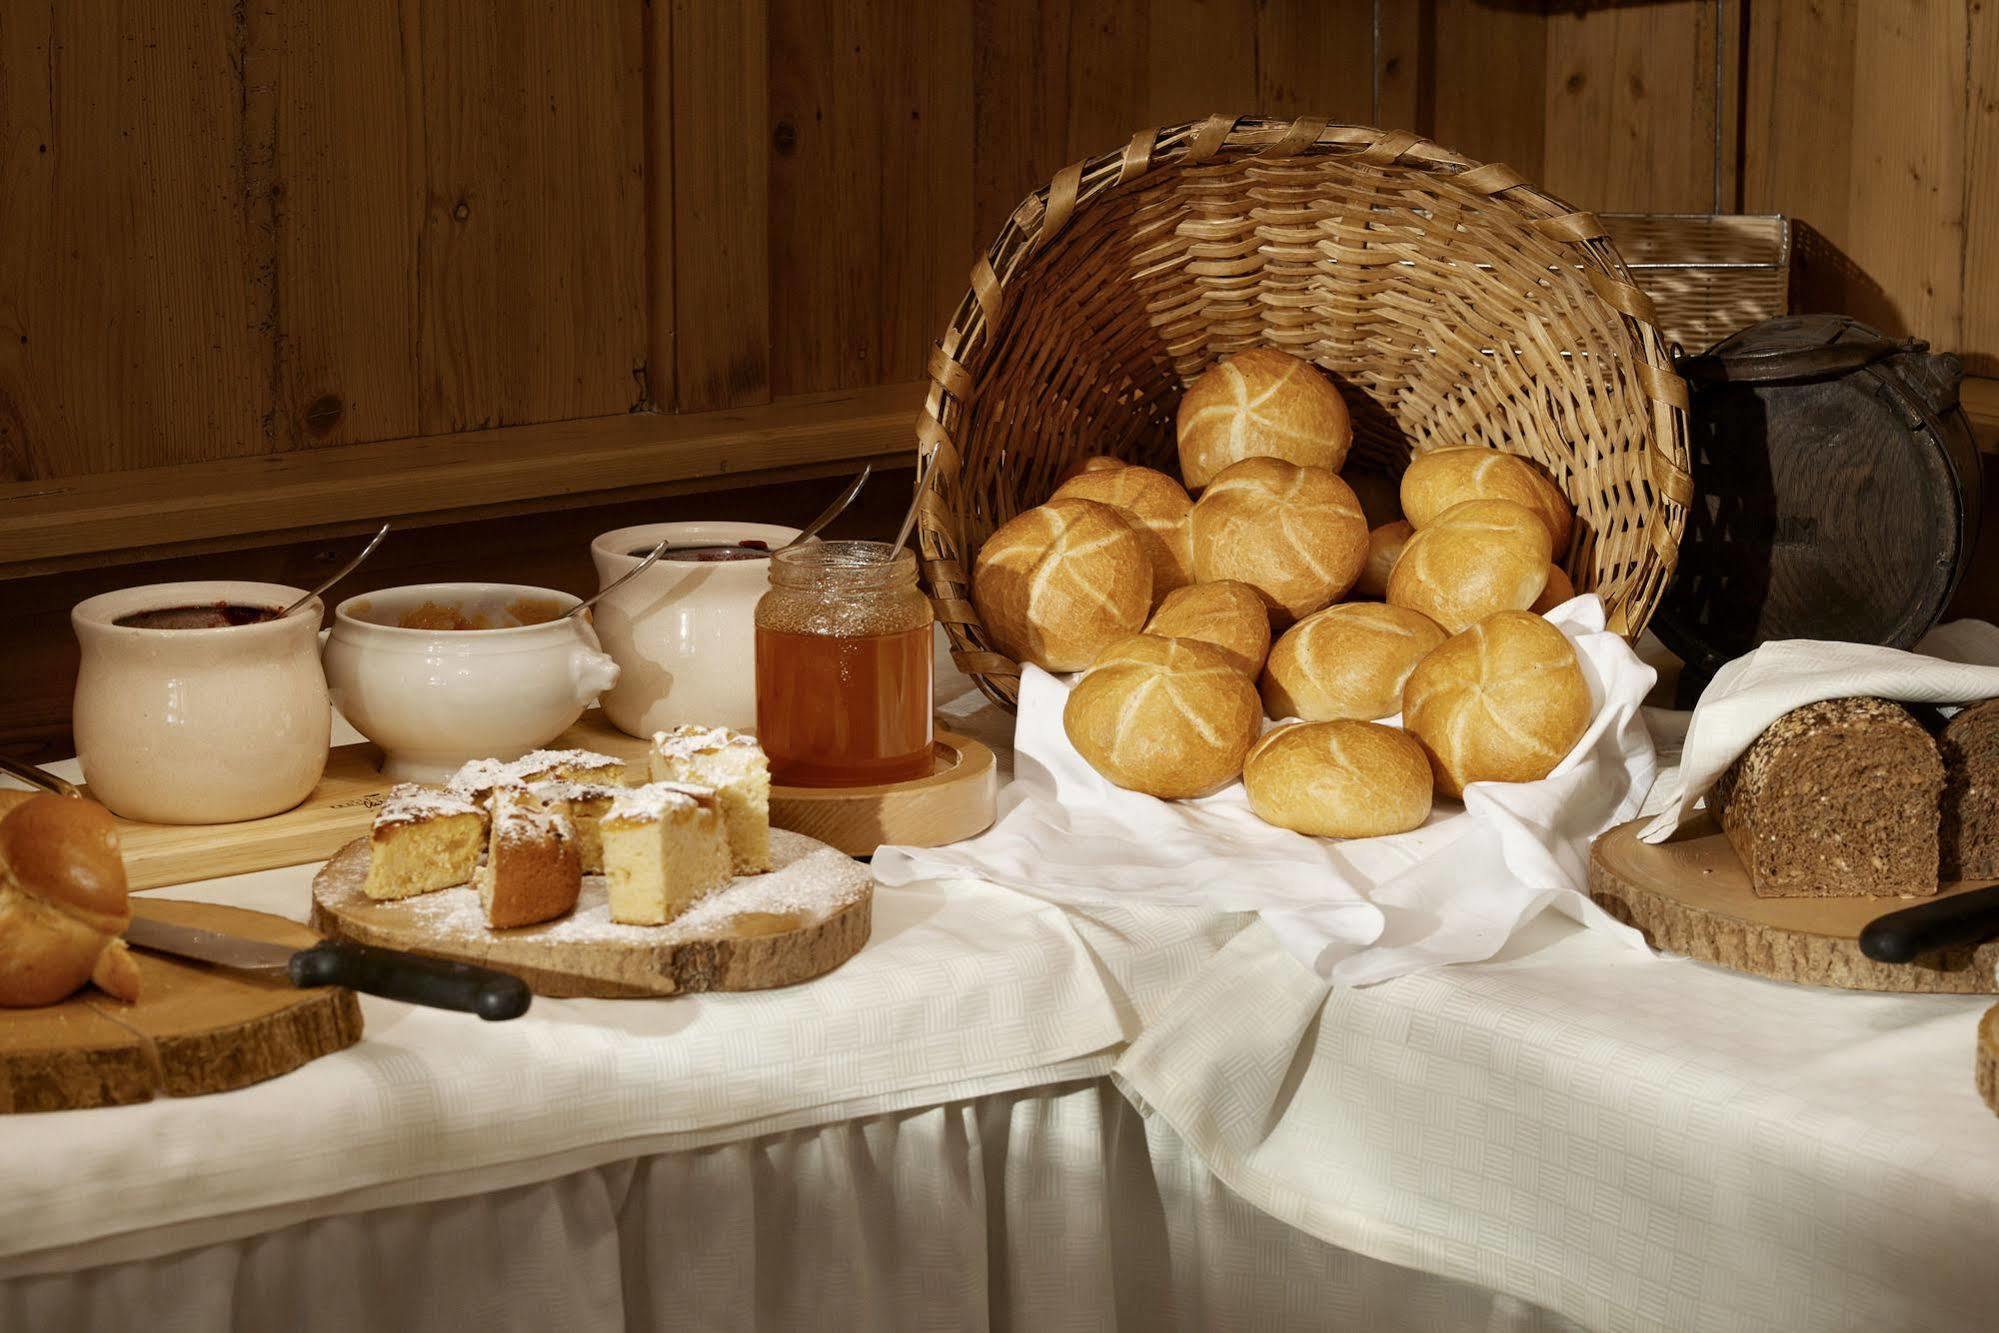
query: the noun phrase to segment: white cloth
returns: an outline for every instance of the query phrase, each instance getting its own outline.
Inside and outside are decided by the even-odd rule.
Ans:
[[[1772,983],[1691,962],[1653,960],[1547,914],[1492,959],[1360,988],[1328,987],[1259,924],[1242,931],[1121,1058],[1113,1075],[1151,1116],[1168,1122],[1220,1179],[1256,1206],[1337,1246],[1510,1294],[1598,1330],[1986,1330],[1999,1306],[1999,1124],[1978,1097],[1971,1072],[1976,1024],[1992,997],[1878,995]]]
[[[1999,630],[1982,621],[1960,621],[1936,628],[1911,652],[1871,645],[1808,640],[1771,641],[1721,667],[1700,697],[1685,736],[1677,786],[1663,810],[1642,830],[1646,842],[1663,842],[1690,816],[1715,779],[1773,723],[1791,710],[1822,700],[1869,695],[1904,702],[1953,705],[1999,696]]]
[[[537,999],[526,1017],[500,1024],[363,996],[363,1041],[282,1077],[229,1093],[107,1109],[0,1116],[0,1272],[9,1257],[129,1235],[134,1255],[265,1229],[273,1209],[322,1214],[506,1188],[634,1155],[697,1146],[1107,1071],[1113,1053],[1244,921],[1168,912],[1127,913],[1107,927],[1073,924],[1051,905],[967,881],[877,891],[871,941],[853,960],[812,984],[755,993],[690,995],[663,1002]],[[312,867],[296,867],[160,891],[158,896],[224,902],[303,919]]]
[[[1463,804],[1440,799],[1426,826],[1404,835],[1345,841],[1310,838],[1265,824],[1251,812],[1240,781],[1203,800],[1169,802],[1118,788],[1097,774],[1069,743],[1060,718],[1070,684],[1029,666],[1023,674],[1013,780],[1002,792],[999,820],[986,834],[945,848],[884,847],[873,860],[879,882],[895,884],[946,876],[977,877],[1072,907],[1125,900],[1259,913],[1293,955],[1340,984],[1365,984],[1429,967],[1489,957],[1525,922],[1549,905],[1636,948],[1640,937],[1590,903],[1585,888],[1588,843],[1600,831],[1635,814],[1653,780],[1654,754],[1639,710],[1656,674],[1604,625],[1599,599],[1585,595],[1549,614],[1577,648],[1596,709],[1589,730],[1549,778],[1528,784],[1473,783]]]
[[[483,1195],[299,1222],[247,1239],[93,1269],[20,1275],[0,1283],[0,1329],[170,1333],[421,1329],[425,1333],[622,1333],[632,1330],[1106,1330],[1323,1329],[1329,1322],[1386,1333],[1554,1333],[1574,1326],[1514,1298],[1345,1252],[1262,1214],[1220,1185],[1161,1121],[1143,1121],[1104,1078],[806,1129],[694,1151],[640,1157]]]

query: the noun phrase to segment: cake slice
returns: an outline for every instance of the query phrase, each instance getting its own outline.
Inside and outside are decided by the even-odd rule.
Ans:
[[[1945,881],[1999,879],[1999,698],[1965,707],[1942,726],[1939,743],[1944,772],[1939,838],[1940,872]]]
[[[1908,711],[1886,700],[1864,697],[1814,702],[1782,715],[1719,777],[1708,795],[1708,804],[1748,872],[1755,895],[1764,897],[1933,896],[1938,889],[1938,826],[1944,770],[1936,742]]]
[[[604,872],[600,822],[614,800],[629,788],[582,781],[553,779],[530,783],[527,790],[545,805],[567,815],[576,833],[580,867],[584,874],[600,874]]]
[[[453,795],[470,802],[482,810],[489,806],[492,793],[502,787],[520,788],[525,785],[511,763],[491,758],[469,760],[447,781],[446,790]]]
[[[476,805],[445,790],[399,783],[390,789],[387,799],[375,816],[370,835],[370,862],[362,888],[368,897],[379,900],[401,899],[472,881],[486,836],[487,817]]]
[[[669,783],[656,783],[625,791],[614,800],[600,824],[610,917],[616,922],[657,926],[673,919],[699,898],[731,881],[731,853],[716,794]]]
[[[654,734],[650,765],[653,781],[671,781],[713,788],[717,792],[736,874],[761,874],[772,868],[769,840],[770,777],[767,759],[755,737],[729,729],[685,726]]]
[[[626,783],[625,763],[617,758],[581,749],[536,750],[510,764],[513,773],[527,783],[558,779],[621,787]]]
[[[575,907],[582,884],[577,834],[570,820],[561,810],[550,808],[526,790],[503,786],[492,790],[488,855],[475,880],[489,928],[502,929],[531,925],[564,915]]]

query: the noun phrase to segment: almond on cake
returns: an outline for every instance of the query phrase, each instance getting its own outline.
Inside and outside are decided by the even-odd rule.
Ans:
[[[489,927],[496,929],[519,927],[554,919],[574,909],[580,892],[581,873],[578,837],[569,816],[549,806],[524,788],[500,787],[493,790],[490,817],[491,829],[486,862],[479,869],[476,882]]]
[[[487,817],[475,804],[446,790],[398,783],[374,818],[370,838],[370,864],[362,888],[368,897],[379,900],[399,899],[467,883],[473,878],[486,835]]]
[[[627,924],[658,925],[670,921],[703,895],[728,883],[732,877],[730,848],[718,796],[713,790],[662,781],[624,791],[615,798],[599,824],[611,920]]]
[[[715,788],[726,827],[734,874],[763,874],[772,868],[769,840],[770,777],[767,759],[755,737],[729,729],[685,725],[654,734],[650,765],[653,781],[669,781]]]

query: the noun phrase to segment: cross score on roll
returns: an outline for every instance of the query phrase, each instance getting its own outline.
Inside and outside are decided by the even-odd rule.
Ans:
[[[1197,798],[1242,777],[1252,810],[1267,822],[1317,836],[1360,837],[1407,831],[1427,819],[1433,794],[1457,798],[1472,781],[1535,781],[1549,773],[1587,729],[1591,701],[1574,646],[1540,615],[1575,594],[1561,562],[1571,546],[1575,515],[1558,484],[1529,460],[1482,447],[1432,449],[1415,457],[1396,484],[1370,472],[1342,478],[1354,433],[1340,390],[1309,361],[1260,347],[1215,364],[1189,386],[1176,419],[1182,484],[1162,472],[1095,455],[1071,467],[1048,503],[1013,517],[977,553],[972,596],[999,651],[1052,672],[1082,672],[1064,709],[1064,729],[1080,754],[1111,783],[1166,799]],[[1265,718],[1299,722],[1262,734]],[[1402,729],[1378,721],[1402,713]]]

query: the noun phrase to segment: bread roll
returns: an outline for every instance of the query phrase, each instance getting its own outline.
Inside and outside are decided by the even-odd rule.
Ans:
[[[1259,594],[1246,584],[1224,580],[1181,588],[1169,594],[1144,628],[1147,635],[1197,640],[1218,647],[1231,664],[1253,681],[1262,669],[1272,643],[1268,612]]]
[[[1397,520],[1370,530],[1368,554],[1361,574],[1353,592],[1370,597],[1385,598],[1392,571],[1413,531],[1413,526],[1406,520]]]
[[[1419,827],[1429,816],[1432,800],[1432,774],[1421,745],[1397,729],[1370,722],[1343,720],[1292,725],[1269,733],[1253,749],[1245,762],[1244,785],[1253,812],[1267,823],[1313,836],[1366,837],[1398,833]]]
[[[1090,455],[1078,460],[1066,469],[1059,480],[1058,485],[1084,473],[1113,470],[1127,466],[1124,460],[1106,455]]]
[[[1415,456],[1401,479],[1400,496],[1404,514],[1420,530],[1456,505],[1475,499],[1506,499],[1523,505],[1541,515],[1548,526],[1553,551],[1566,551],[1574,512],[1559,488],[1532,461],[1480,447],[1437,450]]]
[[[1590,693],[1574,648],[1558,628],[1527,611],[1500,611],[1440,645],[1419,663],[1404,688],[1404,727],[1425,746],[1441,792],[1456,798],[1471,781],[1526,782],[1546,777],[1584,735],[1592,713]]]
[[[1419,611],[1453,634],[1499,610],[1527,610],[1541,594],[1550,568],[1551,539],[1540,517],[1510,500],[1473,500],[1452,508],[1426,526],[1419,525],[1392,570],[1386,599],[1392,604]]]
[[[1106,504],[1118,509],[1141,537],[1153,570],[1153,595],[1155,606],[1170,592],[1193,582],[1190,519],[1192,501],[1176,480],[1156,470],[1136,465],[1086,471],[1068,480],[1053,494],[1055,499],[1078,498]]]
[[[1551,563],[1545,585],[1541,594],[1529,608],[1534,614],[1544,615],[1576,595],[1571,579],[1559,565]]]
[[[125,874],[112,815],[93,801],[47,795],[10,799],[0,814],[0,1006],[38,1006],[60,1002],[91,979],[110,994],[129,1001],[138,998],[138,970],[119,937],[131,920]]]
[[[1347,603],[1326,608],[1291,627],[1273,647],[1259,685],[1267,714],[1274,718],[1298,717],[1310,722],[1343,719],[1369,720],[1390,716],[1401,710],[1403,686],[1418,662],[1447,638],[1443,630],[1418,612],[1379,603]]]
[[[1275,624],[1286,625],[1340,598],[1354,585],[1367,555],[1367,526],[1352,492],[1339,477],[1321,468],[1297,466],[1276,458],[1252,458],[1233,464],[1215,477],[1193,509],[1192,520],[1195,570],[1198,582],[1231,579],[1253,586],[1270,608]]]
[[[1089,666],[1106,646],[1140,630],[1152,605],[1152,568],[1140,536],[1115,509],[1087,499],[1062,499],[1022,513],[999,528],[981,548],[973,571],[973,598],[983,622],[1001,650],[1018,661],[1061,673]]]
[[[1334,386],[1313,364],[1276,349],[1256,348],[1236,354],[1203,373],[1185,392],[1178,411],[1177,432],[1182,478],[1191,490],[1200,490],[1228,466],[1245,458],[1270,457],[1337,472],[1344,462],[1353,437],[1348,407]]]
[[[1261,710],[1254,687],[1217,647],[1194,640],[1135,635],[1108,649],[1071,692],[1062,715],[1066,734],[1079,753],[1098,773],[1117,786],[1170,800],[1205,795],[1236,779],[1261,724]]]

